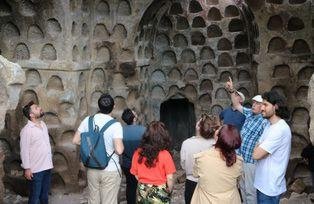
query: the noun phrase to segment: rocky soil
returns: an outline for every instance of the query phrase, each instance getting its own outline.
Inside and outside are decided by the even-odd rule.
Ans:
[[[296,179],[293,183],[289,185],[288,190],[285,194],[281,200],[280,204],[310,204],[314,203],[314,188],[307,186],[303,183],[301,179]],[[81,191],[73,193],[64,193],[57,189],[53,189],[50,194],[49,201],[50,204],[87,204],[88,191],[86,187],[81,189]],[[183,170],[178,168],[176,174],[174,175],[176,183],[174,187],[172,198],[172,204],[184,204],[184,190],[185,174]],[[27,197],[23,197],[18,195],[11,191],[6,189],[3,204],[27,204]],[[119,204],[127,204],[125,194],[126,186],[125,177],[123,177],[118,198],[119,200]],[[83,182],[82,185],[84,186],[86,182]]]

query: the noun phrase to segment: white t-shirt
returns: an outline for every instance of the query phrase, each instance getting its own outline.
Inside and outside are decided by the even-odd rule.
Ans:
[[[282,119],[275,123],[271,125],[267,124],[262,135],[259,140],[260,147],[269,153],[266,157],[262,159],[257,161],[254,183],[254,187],[263,193],[269,196],[277,196],[281,194],[286,191],[286,186],[285,175],[290,155],[291,145],[291,132],[290,128],[286,122]]]
[[[123,131],[120,122],[116,122],[110,126],[104,133],[104,140],[106,148],[107,154],[110,155],[113,153],[114,149],[114,143],[113,139],[118,138],[123,138]],[[106,114],[98,113],[94,116],[94,125],[96,125],[101,129],[109,120],[113,119],[112,117]],[[118,155],[114,153],[109,161],[108,166],[103,170],[110,171],[117,171],[117,167],[120,171],[119,159]],[[78,128],[78,130],[80,133],[89,131],[88,130],[88,122],[89,116],[83,120]]]
[[[214,139],[206,139],[202,137],[197,137],[193,136],[193,137],[186,139],[182,144],[181,150],[180,152],[181,166],[186,172],[186,176],[189,180],[197,182],[199,178],[194,177],[193,174],[194,159],[193,155],[195,154],[209,149],[212,148],[215,142]]]

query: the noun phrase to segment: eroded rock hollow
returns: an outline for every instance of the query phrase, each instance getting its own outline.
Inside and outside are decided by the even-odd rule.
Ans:
[[[300,152],[310,141],[310,134],[314,142],[313,124],[309,121],[314,111],[310,109],[314,101],[313,94],[314,50],[314,4],[309,0],[201,0],[38,0],[27,0],[21,1],[1,0],[0,5],[0,53],[7,59],[19,64],[25,73],[26,81],[21,78],[10,84],[5,83],[8,76],[1,74],[0,125],[4,128],[0,135],[0,145],[6,156],[4,163],[5,176],[4,180],[5,186],[21,194],[25,193],[25,181],[22,176],[19,155],[19,131],[26,121],[21,112],[21,107],[31,100],[39,103],[48,113],[44,119],[48,125],[53,147],[53,158],[55,167],[53,173],[52,188],[64,191],[72,191],[80,188],[79,163],[77,149],[70,141],[79,123],[84,117],[97,111],[97,100],[102,93],[109,92],[114,98],[117,104],[113,114],[119,119],[124,108],[129,107],[140,113],[140,119],[143,124],[155,119],[160,119],[167,123],[173,138],[173,148],[178,151],[183,140],[192,135],[196,118],[203,112],[217,114],[231,102],[228,95],[223,85],[230,75],[235,83],[236,88],[244,94],[248,100],[255,95],[270,90],[276,90],[287,98],[291,114],[290,123],[293,133],[291,159],[287,173],[288,182],[301,178],[305,184],[310,185],[310,175],[306,164],[301,160]]]

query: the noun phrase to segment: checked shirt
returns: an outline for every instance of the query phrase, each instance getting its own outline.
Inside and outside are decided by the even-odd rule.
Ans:
[[[261,114],[256,114],[258,115],[253,114],[252,110],[248,108],[243,107],[243,114],[244,114],[246,118],[243,126],[241,130],[241,137],[242,141],[241,146],[239,150],[239,154],[243,157],[245,163],[254,163],[256,162],[253,158],[252,159],[253,151],[258,140],[259,139],[263,132],[264,128],[268,122],[267,119],[264,119]]]

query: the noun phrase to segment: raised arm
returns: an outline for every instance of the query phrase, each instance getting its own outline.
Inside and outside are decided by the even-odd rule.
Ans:
[[[229,79],[226,83],[225,87],[229,93],[231,97],[232,105],[235,109],[242,113],[243,113],[243,107],[237,99],[236,92],[236,91],[233,86],[233,82],[230,76],[229,75]]]

